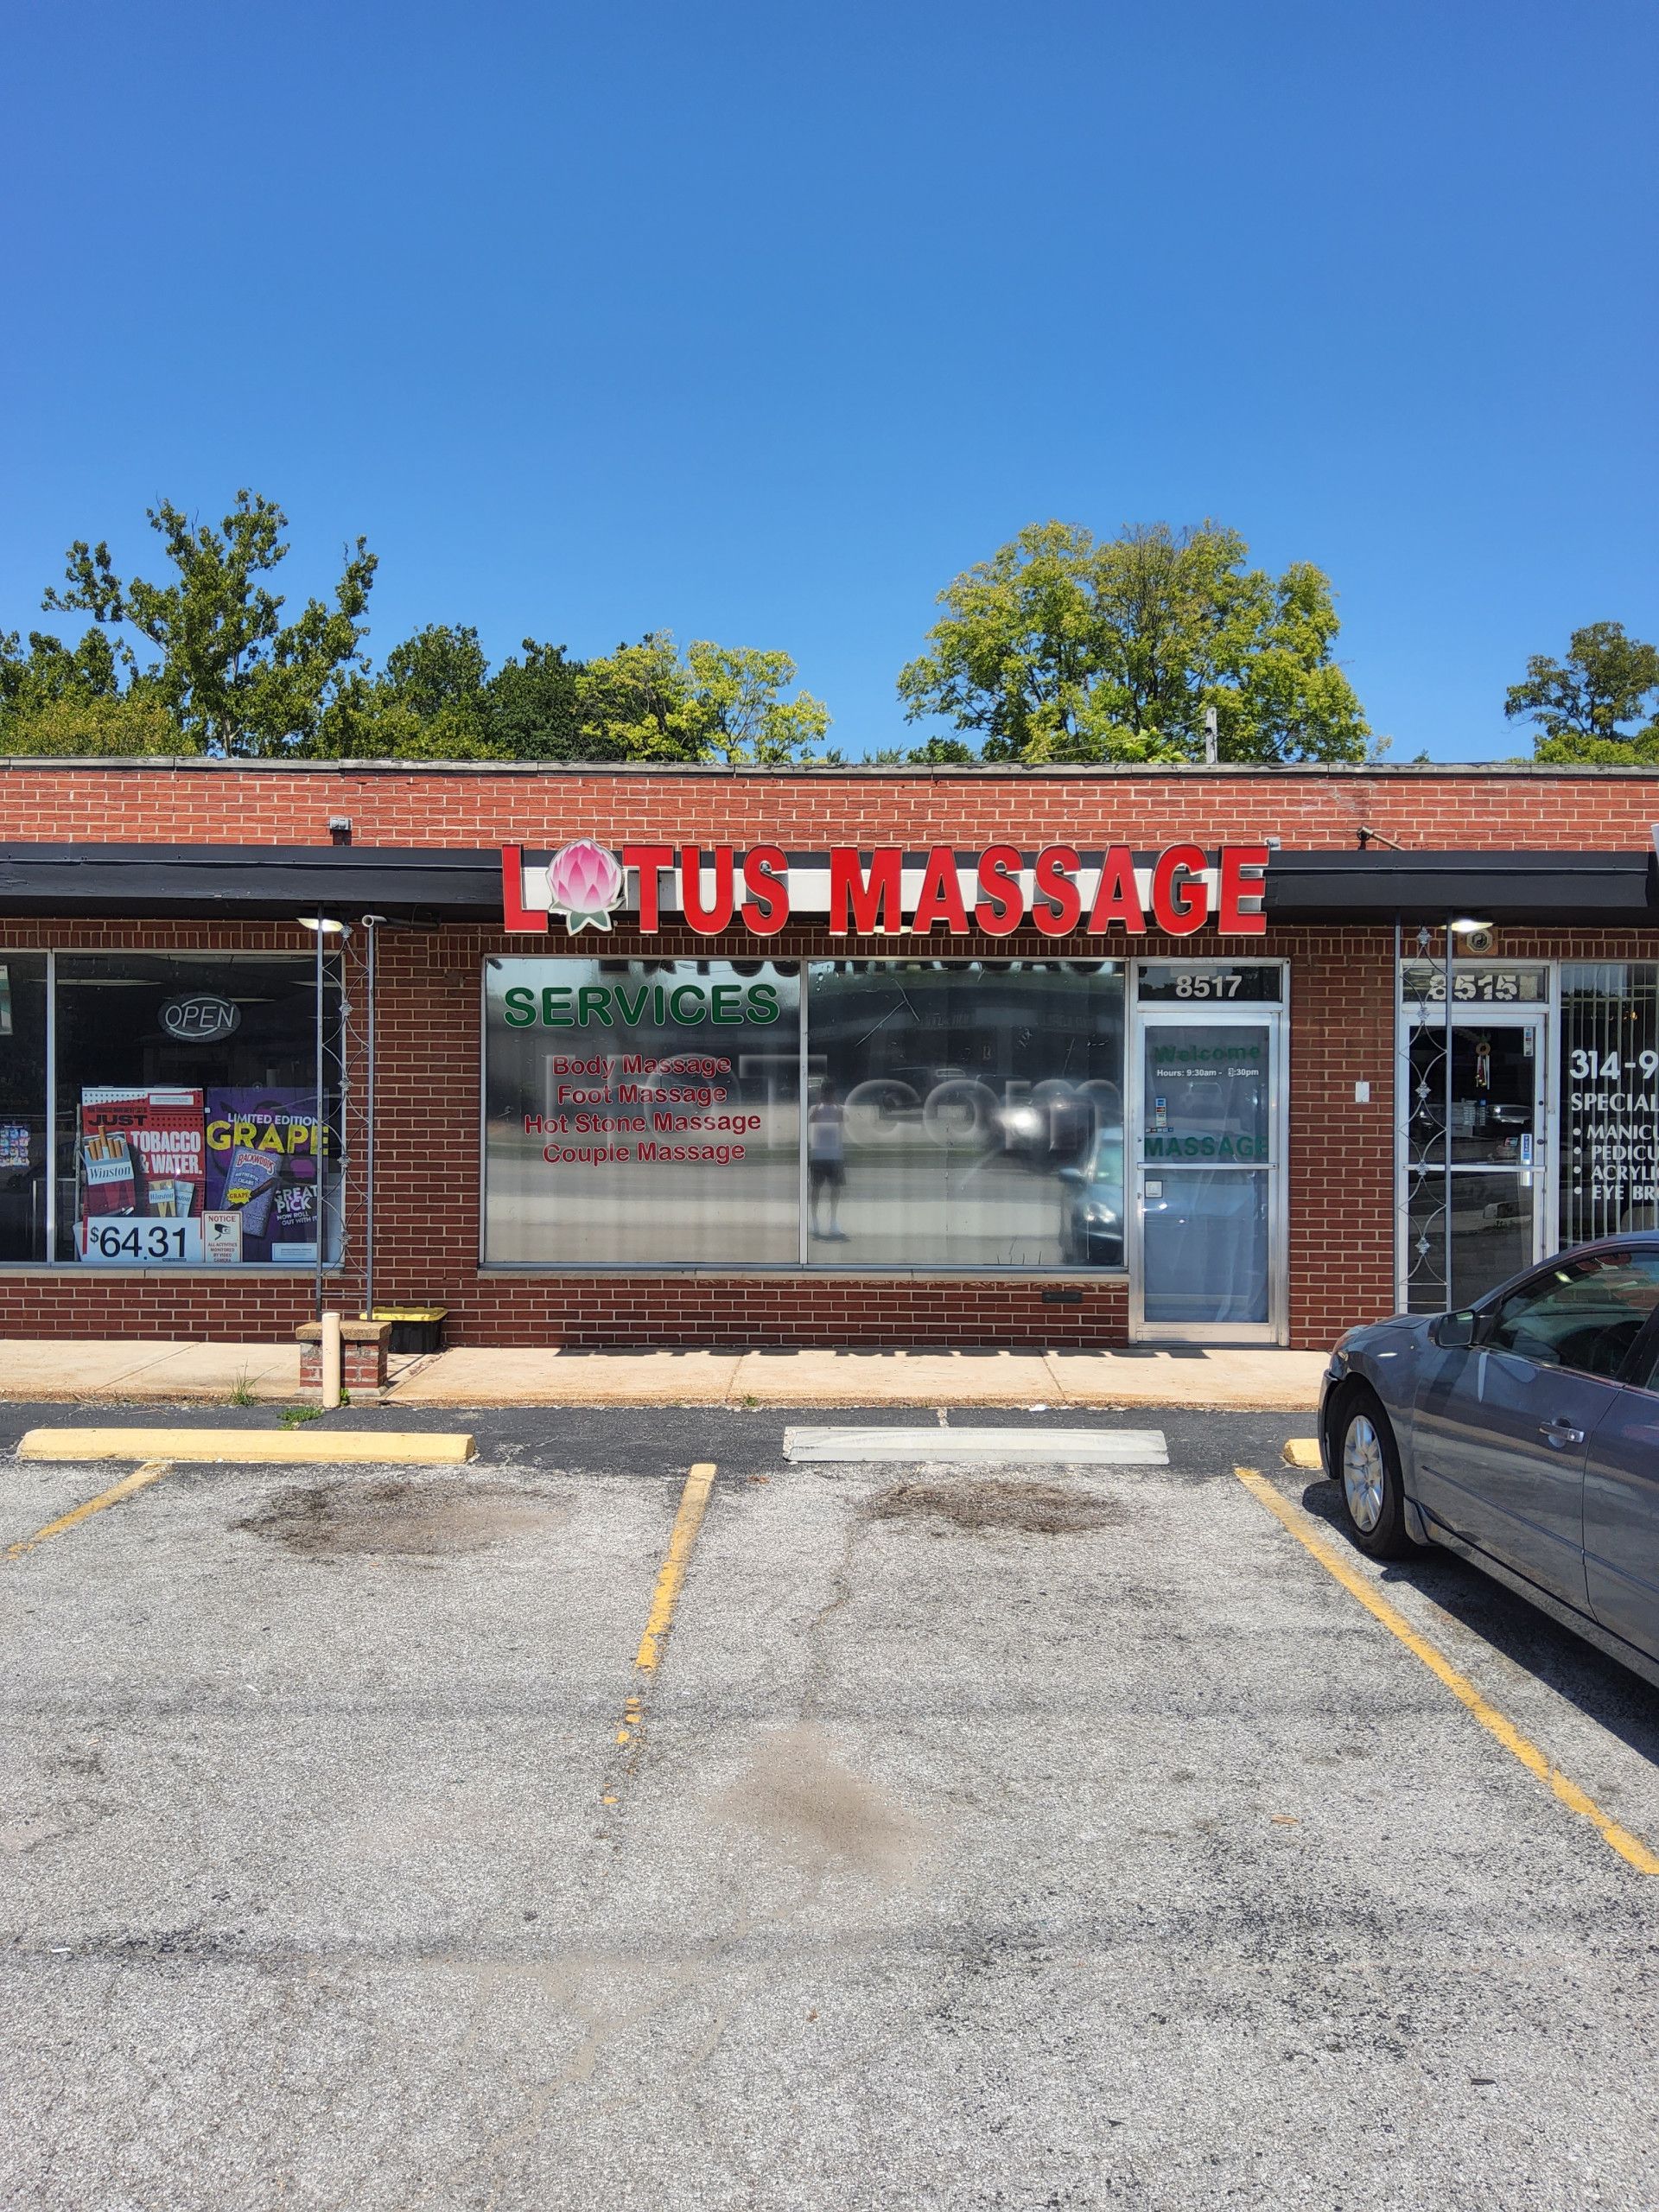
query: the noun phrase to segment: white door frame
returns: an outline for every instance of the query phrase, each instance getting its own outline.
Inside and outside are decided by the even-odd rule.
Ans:
[[[1132,996],[1128,1038],[1125,1180],[1129,1282],[1128,1333],[1131,1343],[1284,1344],[1288,1341],[1288,974],[1282,967],[1279,1003],[1166,1001],[1143,1006]],[[1268,1318],[1264,1323],[1147,1322],[1144,1310],[1144,1221],[1145,1039],[1148,1029],[1174,1027],[1234,1027],[1260,1024],[1268,1036],[1269,1159],[1266,1167],[1194,1164],[1194,1172],[1215,1174],[1266,1173],[1268,1184]],[[1179,962],[1179,966],[1231,968],[1239,962]]]

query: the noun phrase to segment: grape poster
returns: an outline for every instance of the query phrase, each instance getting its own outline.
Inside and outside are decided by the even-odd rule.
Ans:
[[[321,1215],[316,1160],[315,1096],[296,1088],[211,1090],[207,1096],[207,1211],[236,1214],[240,1219],[242,1263],[314,1263]]]

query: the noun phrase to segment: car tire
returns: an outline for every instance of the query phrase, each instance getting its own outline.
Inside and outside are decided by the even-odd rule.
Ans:
[[[1334,1469],[1349,1534],[1358,1548],[1374,1559],[1395,1559],[1411,1555],[1420,1548],[1407,1532],[1405,1499],[1398,1448],[1390,1423],[1379,1401],[1369,1391],[1357,1391],[1343,1404],[1334,1427]]]

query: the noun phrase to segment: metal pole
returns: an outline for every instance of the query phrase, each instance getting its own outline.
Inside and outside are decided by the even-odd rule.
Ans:
[[[376,1024],[378,966],[378,915],[364,916],[367,933],[365,1094],[364,1135],[365,1162],[365,1319],[372,1319],[374,1310],[376,1063]]]
[[[315,1318],[321,1322],[324,1309],[324,1265],[326,1211],[326,1192],[324,1127],[325,1104],[324,1052],[325,932],[320,926],[315,934],[315,1119],[314,1128],[314,1173],[316,1187],[316,1230],[315,1284]]]
[[[1452,1055],[1453,1036],[1453,933],[1449,917],[1446,923],[1444,964],[1445,982],[1445,1123],[1443,1146],[1443,1199],[1445,1223],[1444,1242],[1446,1297],[1448,1310],[1454,1306],[1452,1290],[1452,1166],[1453,1077]]]
[[[59,1173],[59,1135],[57,1122],[57,1004],[56,953],[48,950],[46,959],[46,1130],[45,1249],[42,1255],[48,1265],[57,1263],[57,1189]]]

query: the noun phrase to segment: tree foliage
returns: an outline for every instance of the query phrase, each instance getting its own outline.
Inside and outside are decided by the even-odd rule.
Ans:
[[[362,647],[377,559],[359,537],[329,600],[309,598],[291,621],[270,580],[289,553],[286,516],[274,503],[244,489],[218,529],[198,523],[166,500],[148,513],[171,569],[162,583],[119,575],[107,543],[72,544],[62,586],[44,594],[48,611],[90,613],[93,625],[74,645],[43,632],[0,634],[0,752],[88,752],[203,753],[223,756],[521,760],[591,762],[649,760],[773,765],[821,758],[830,717],[822,702],[796,687],[796,665],[786,653],[696,641],[682,652],[664,630],[584,663],[557,645],[525,638],[520,652],[493,672],[474,627],[433,622],[392,647],[377,672]]]
[[[1163,524],[1130,528],[1103,542],[1082,527],[1054,521],[1028,526],[990,558],[955,579],[939,596],[946,613],[929,632],[929,652],[901,671],[898,687],[911,721],[942,714],[959,729],[982,732],[984,759],[1026,762],[1177,761],[1203,758],[1205,709],[1216,709],[1221,759],[1238,761],[1360,760],[1370,755],[1370,731],[1356,696],[1332,654],[1338,627],[1329,579],[1309,563],[1294,563],[1278,577],[1247,566],[1248,547],[1239,533],[1211,523],[1178,532]]]
[[[48,611],[86,612],[116,634],[113,655],[175,718],[189,749],[252,758],[303,749],[315,740],[330,703],[360,663],[359,646],[377,561],[360,537],[348,556],[331,604],[310,598],[293,622],[282,621],[284,600],[264,582],[287,556],[286,517],[276,505],[244,489],[219,529],[197,523],[166,500],[147,513],[175,573],[166,583],[118,578],[106,543],[74,542],[67,556],[64,589],[48,589],[41,603]],[[129,630],[155,647],[156,658],[141,670]]]
[[[1508,689],[1505,716],[1529,718],[1535,725],[1535,754],[1541,762],[1599,766],[1659,764],[1659,648],[1630,637],[1620,622],[1597,622],[1573,632],[1564,662],[1537,654],[1529,658],[1525,680]]]

